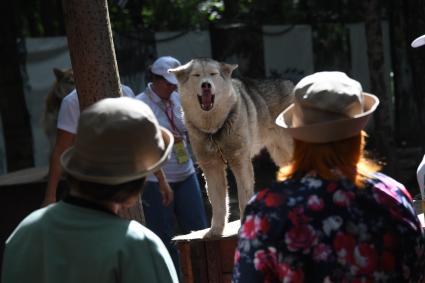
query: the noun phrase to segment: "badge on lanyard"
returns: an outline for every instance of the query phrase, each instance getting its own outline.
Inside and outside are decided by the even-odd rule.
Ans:
[[[184,139],[176,138],[173,146],[173,150],[175,154],[177,162],[181,164],[185,163],[189,161],[189,155],[185,147]],[[164,102],[163,100],[163,105],[166,107],[162,107],[159,103],[156,104],[162,109],[168,120],[171,127],[171,130],[174,136],[180,136],[180,132],[176,125],[174,120],[174,116],[173,105],[171,101]]]
[[[185,148],[185,146],[183,140],[182,140],[175,142],[173,148],[176,158],[177,162],[180,164],[186,163],[189,159],[189,156]]]

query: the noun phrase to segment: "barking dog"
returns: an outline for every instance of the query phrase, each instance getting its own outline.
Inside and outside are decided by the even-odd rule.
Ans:
[[[279,166],[285,165],[289,160],[292,150],[292,140],[275,123],[276,116],[292,102],[292,94],[293,85],[290,81],[278,80],[239,80],[231,78],[232,72],[238,66],[219,62],[211,59],[203,58],[192,60],[186,64],[177,68],[168,70],[176,75],[184,113],[184,117],[192,147],[198,163],[203,171],[206,180],[208,196],[212,207],[212,217],[211,228],[205,237],[209,237],[221,234],[228,217],[228,202],[227,191],[226,166],[230,167],[236,180],[241,217],[246,204],[253,193],[254,183],[254,175],[252,159],[262,148],[266,147],[275,163]]]

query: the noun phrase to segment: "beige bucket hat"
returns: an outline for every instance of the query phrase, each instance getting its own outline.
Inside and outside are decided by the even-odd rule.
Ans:
[[[172,148],[174,140],[173,136],[167,129],[160,127],[156,118],[150,108],[142,101],[125,97],[103,99],[83,111],[80,117],[74,145],[64,152],[61,156],[61,165],[66,172],[77,179],[101,184],[116,185],[141,178],[158,170],[167,159]]]
[[[318,72],[302,79],[294,88],[294,102],[279,115],[276,120],[276,124],[284,128],[286,132],[296,139],[313,143],[323,143],[336,141],[346,139],[354,136],[360,132],[366,125],[370,117],[377,107],[379,103],[379,99],[374,95],[363,92],[360,83],[350,78],[344,72]]]

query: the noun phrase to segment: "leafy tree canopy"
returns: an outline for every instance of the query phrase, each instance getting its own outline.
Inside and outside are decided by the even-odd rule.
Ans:
[[[364,13],[361,5],[363,1],[345,0],[272,0],[265,1],[257,0],[209,0],[205,1],[193,0],[108,0],[111,21],[113,29],[120,32],[136,32],[142,30],[153,30],[157,31],[191,29],[206,29],[210,23],[225,22],[240,22],[252,24],[285,24],[304,23],[313,24],[319,22],[342,22],[359,21]],[[26,36],[46,36],[65,35],[65,30],[63,20],[61,0],[19,0],[16,2],[17,8],[16,22],[21,25],[22,34]]]

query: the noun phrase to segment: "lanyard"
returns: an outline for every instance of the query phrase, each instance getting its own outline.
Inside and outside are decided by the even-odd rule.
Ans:
[[[175,123],[175,119],[173,108],[173,104],[171,100],[165,101],[161,99],[161,102],[156,102],[152,96],[153,91],[151,89],[149,85],[146,91],[146,92],[150,100],[153,102],[163,111],[167,118],[172,129],[173,134],[176,136],[177,134],[181,136],[183,136],[182,135],[177,127]]]
[[[172,128],[173,133],[177,133],[178,131],[178,130],[175,124],[174,119],[173,105],[171,101],[169,100],[167,101],[163,101],[163,104],[165,104],[165,109],[161,108],[165,114],[168,119],[169,122]]]

